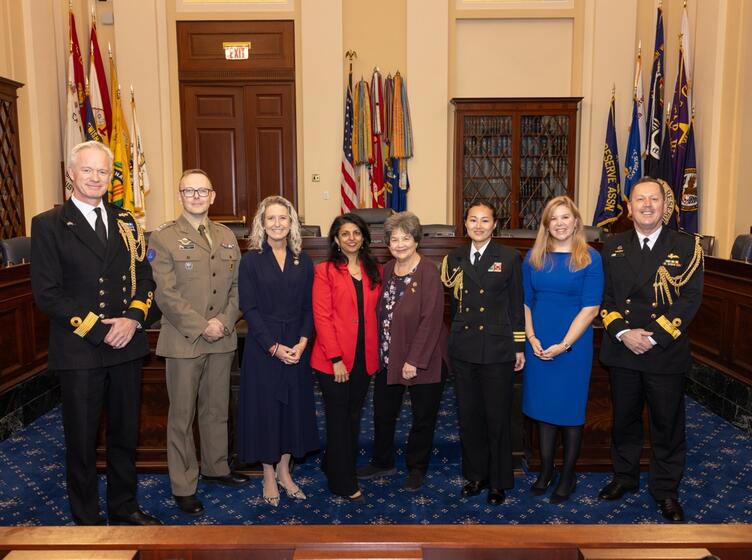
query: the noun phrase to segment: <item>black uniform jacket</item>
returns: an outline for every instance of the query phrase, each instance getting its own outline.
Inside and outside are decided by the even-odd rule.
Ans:
[[[91,226],[70,199],[64,205],[35,216],[32,221],[31,248],[31,276],[34,299],[39,309],[50,317],[49,367],[54,370],[77,369],[90,369],[115,365],[139,358],[148,353],[147,339],[144,330],[137,330],[130,343],[121,349],[114,349],[102,341],[111,327],[102,323],[100,319],[114,317],[128,317],[143,324],[152,301],[154,288],[151,267],[145,258],[135,262],[135,295],[131,295],[131,255],[118,226],[119,221],[137,238],[137,224],[130,213],[110,204],[105,204],[108,222],[108,242],[105,249]]]
[[[701,303],[703,284],[702,252],[696,237],[664,227],[644,263],[638,236],[634,230],[618,234],[606,239],[602,251],[605,280],[604,298],[601,310],[601,318],[609,336],[604,336],[601,346],[600,359],[605,365],[656,373],[683,373],[690,368],[690,354],[688,328]],[[615,338],[619,332],[632,328],[642,328],[653,333],[652,338],[658,343],[652,349],[638,356]],[[656,283],[662,275],[657,275],[658,269],[676,279],[687,273],[694,259],[699,259],[699,265],[683,286],[676,288],[668,282],[672,304]]]
[[[449,275],[462,271],[461,301],[450,288],[452,322],[449,344],[449,354],[451,358],[478,364],[488,364],[514,361],[516,352],[523,352],[525,339],[523,297],[520,254],[515,250],[498,244],[492,241],[486,248],[477,267],[472,266],[469,255],[471,249],[467,245],[454,249],[446,258],[446,268]]]

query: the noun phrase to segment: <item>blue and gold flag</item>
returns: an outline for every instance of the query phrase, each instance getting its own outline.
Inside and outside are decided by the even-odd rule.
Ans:
[[[604,148],[603,167],[598,200],[593,219],[593,225],[600,227],[607,231],[611,229],[613,223],[617,221],[624,211],[624,201],[621,189],[617,140],[615,128],[615,99],[612,93]]]
[[[687,142],[686,155],[682,179],[680,206],[680,228],[688,232],[693,233],[698,233],[698,216],[699,202],[694,135],[694,118],[691,119]]]
[[[689,89],[685,67],[685,61],[684,48],[680,47],[678,71],[668,127],[672,166],[671,177],[667,179],[673,191],[676,200],[680,199],[685,162],[690,121],[689,106]]]

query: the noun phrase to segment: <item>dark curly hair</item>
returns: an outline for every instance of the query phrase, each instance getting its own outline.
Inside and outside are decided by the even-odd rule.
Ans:
[[[353,224],[360,230],[363,239],[363,243],[359,252],[359,257],[364,266],[367,275],[372,285],[376,285],[381,283],[377,262],[370,250],[371,236],[367,225],[361,217],[352,213],[345,213],[335,218],[332,223],[329,230],[328,239],[329,247],[327,260],[338,265],[347,265],[347,258],[341,251],[336,241],[339,231],[344,224],[349,223]]]

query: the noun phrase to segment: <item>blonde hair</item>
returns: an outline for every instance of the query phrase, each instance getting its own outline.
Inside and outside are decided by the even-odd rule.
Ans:
[[[548,262],[548,253],[553,250],[553,243],[549,231],[549,227],[553,213],[560,206],[565,206],[572,214],[576,221],[572,241],[572,250],[568,268],[572,271],[580,270],[592,263],[584,231],[581,215],[574,201],[567,196],[557,196],[549,201],[543,211],[539,228],[535,242],[530,252],[529,262],[534,269],[539,270]]]
[[[266,209],[272,205],[280,205],[286,208],[291,219],[290,230],[287,240],[288,246],[295,256],[300,255],[302,248],[302,240],[300,230],[300,222],[296,211],[291,202],[283,197],[274,195],[267,197],[260,203],[258,207],[252,223],[250,241],[250,248],[261,252],[266,236],[264,228],[264,217]]]

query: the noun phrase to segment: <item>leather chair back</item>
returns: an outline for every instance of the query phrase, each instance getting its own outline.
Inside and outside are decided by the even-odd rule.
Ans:
[[[16,237],[14,238],[0,240],[0,260],[3,266],[11,266],[30,262],[31,256],[31,237]]]
[[[739,260],[752,263],[752,234],[740,234],[735,240],[732,248],[731,255],[731,260]]]

